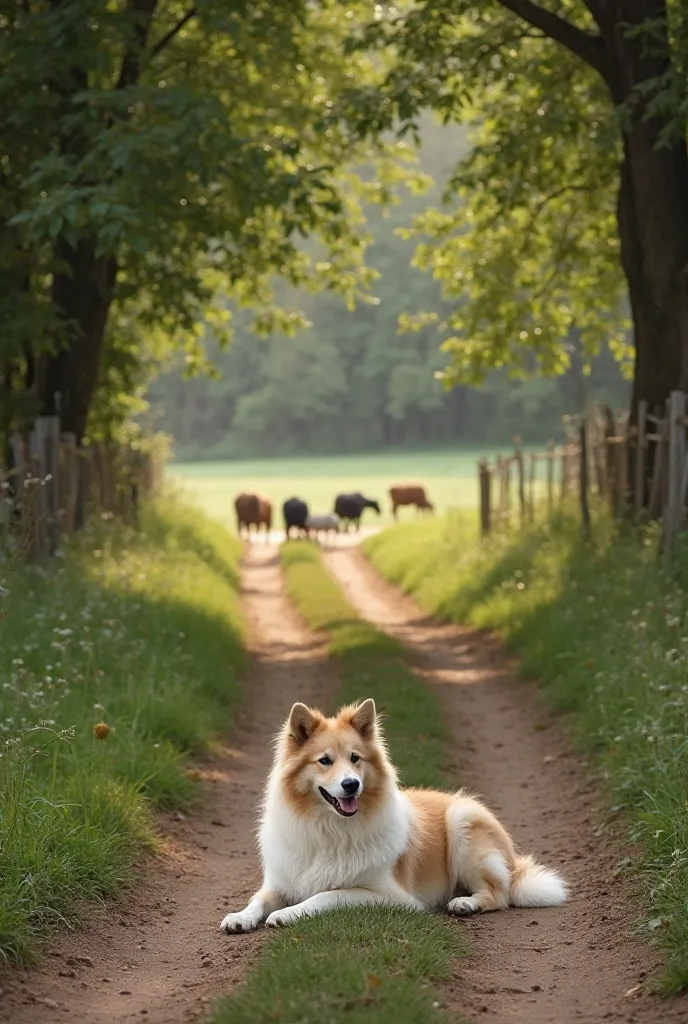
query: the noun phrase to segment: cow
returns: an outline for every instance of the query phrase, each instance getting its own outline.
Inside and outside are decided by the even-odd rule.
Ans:
[[[289,539],[292,528],[296,530],[297,536],[302,535],[307,535],[307,528],[306,523],[309,513],[308,505],[303,501],[294,496],[283,503],[283,514],[286,538]]]
[[[268,543],[269,535],[272,525],[272,504],[269,499],[259,494],[250,492],[243,492],[235,498],[235,508],[237,520],[237,531],[241,537],[244,528],[247,536],[250,540],[251,528],[255,527],[257,533],[263,526],[265,530],[265,542]]]
[[[306,521],[306,527],[308,531],[308,535],[315,534],[317,540],[319,533],[324,532],[327,538],[330,532],[339,533],[340,523],[340,519],[338,515],[334,514],[319,514],[317,515],[309,515]]]
[[[363,511],[367,508],[374,509],[379,516],[380,512],[380,507],[377,501],[365,497],[360,493],[352,493],[348,494],[341,494],[336,497],[334,505],[334,511],[341,519],[345,525],[345,531],[348,532],[349,522],[353,522],[355,529],[359,529],[360,525],[360,521]]]
[[[392,505],[392,512],[395,519],[397,518],[397,511],[398,507],[415,505],[416,509],[434,513],[434,507],[427,497],[423,486],[415,484],[413,485],[399,485],[391,487],[389,493]]]

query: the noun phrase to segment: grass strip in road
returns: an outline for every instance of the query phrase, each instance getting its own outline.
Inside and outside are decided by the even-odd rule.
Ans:
[[[359,616],[323,564],[319,550],[315,545],[296,541],[281,547],[287,594],[312,630],[326,631],[329,637],[329,650],[338,663],[340,682],[339,698],[341,704],[373,697],[385,720],[385,731],[394,763],[399,769],[403,783],[410,786],[446,787],[450,782],[446,774],[448,733],[437,698],[419,677],[410,670],[403,645]]]
[[[580,748],[592,756],[609,795],[609,806],[629,821],[631,837],[641,851],[632,864],[619,863],[635,870],[647,913],[638,927],[664,947],[666,968],[660,983],[665,992],[688,989],[688,702],[688,544],[681,544],[668,569],[658,561],[655,530],[619,530],[602,513],[597,516],[591,542],[582,539],[578,516],[565,514],[510,535],[496,535],[485,542],[478,541],[475,516],[459,516],[403,525],[365,540],[364,551],[378,571],[413,595],[425,609],[443,618],[496,630],[521,657],[524,673],[538,678],[553,708],[570,714],[571,731]]]
[[[432,984],[450,976],[454,959],[467,951],[460,928],[439,915],[424,915],[396,908],[347,908],[290,926],[270,939],[238,995],[219,1002],[211,1018],[212,1024],[261,1024],[278,1020],[284,1024],[348,1024],[363,1018],[373,1024],[432,1024],[447,1019]],[[330,652],[337,662],[340,679],[340,704],[371,696],[387,717],[385,725],[393,759],[407,785],[446,786],[447,732],[438,703],[430,690],[407,666],[402,645],[359,617],[322,563],[318,548],[306,542],[290,542],[280,548],[288,595],[311,628],[328,632]]]
[[[156,846],[150,808],[184,808],[192,803],[197,783],[187,757],[211,744],[218,722],[227,721],[239,696],[238,676],[243,662],[243,628],[238,599],[238,564],[242,545],[216,524],[170,499],[144,508],[138,530],[113,520],[96,520],[64,551],[64,557],[15,569],[4,582],[10,594],[3,600],[0,638],[0,959],[25,962],[35,954],[37,940],[52,928],[78,919],[88,903],[114,894],[131,876],[134,862],[143,849]]]

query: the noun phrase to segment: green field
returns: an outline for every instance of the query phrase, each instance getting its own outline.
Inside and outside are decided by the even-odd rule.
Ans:
[[[381,503],[382,514],[379,520],[374,512],[365,512],[364,525],[381,525],[392,521],[388,493],[390,485],[401,483],[422,483],[437,510],[476,507],[478,498],[476,460],[494,453],[476,448],[439,451],[361,455],[330,456],[171,464],[167,475],[182,487],[187,496],[201,505],[206,513],[228,524],[234,524],[233,500],[239,490],[259,490],[274,500],[277,515],[274,526],[281,528],[281,503],[291,496],[302,497],[314,513],[331,511],[336,493],[358,490]],[[400,512],[401,519],[415,517],[415,511],[408,509]]]

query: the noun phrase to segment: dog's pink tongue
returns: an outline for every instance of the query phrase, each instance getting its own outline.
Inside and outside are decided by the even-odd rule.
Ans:
[[[339,798],[339,803],[343,811],[348,814],[353,813],[357,810],[357,801],[356,797],[348,797],[346,798]]]

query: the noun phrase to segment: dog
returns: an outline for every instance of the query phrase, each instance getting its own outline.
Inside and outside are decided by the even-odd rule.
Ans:
[[[535,862],[534,858],[517,854],[511,837],[485,805],[462,790],[454,793],[419,789],[401,789],[388,753],[373,699],[358,704],[344,707],[332,718],[297,702],[276,739],[274,762],[265,791],[259,839],[264,883],[242,911],[227,914],[219,929],[225,933],[252,932],[263,920],[268,927],[281,926],[337,907],[380,903],[394,904],[427,911],[444,907],[450,914],[463,917],[510,907],[545,907],[563,904],[568,894],[566,882],[554,871]]]

